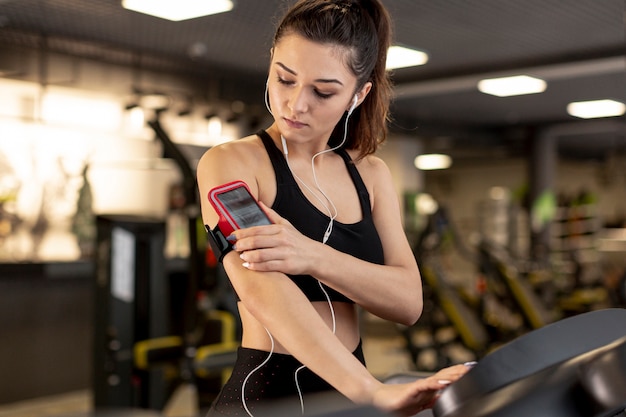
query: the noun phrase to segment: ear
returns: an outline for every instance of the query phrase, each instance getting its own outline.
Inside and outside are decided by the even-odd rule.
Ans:
[[[356,107],[360,105],[364,100],[369,93],[371,89],[372,85],[372,82],[368,81],[357,91],[355,95],[358,98],[354,107]],[[350,104],[350,108],[351,107],[353,103],[351,100]]]

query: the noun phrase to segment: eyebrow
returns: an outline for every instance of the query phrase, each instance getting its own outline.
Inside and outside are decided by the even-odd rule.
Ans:
[[[320,78],[322,79],[318,79],[314,80],[314,82],[327,83],[335,83],[340,85],[343,86],[343,83],[337,79],[328,79]],[[276,65],[280,66],[282,69],[288,72],[293,75],[297,75],[297,72],[288,67],[282,63],[277,61]]]

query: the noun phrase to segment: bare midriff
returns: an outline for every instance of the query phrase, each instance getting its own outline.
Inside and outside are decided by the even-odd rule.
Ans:
[[[340,302],[332,302],[335,315],[336,326],[335,333],[337,337],[349,351],[354,351],[359,343],[360,339],[357,311],[355,304]],[[250,313],[240,301],[238,304],[243,329],[242,344],[243,347],[266,351],[271,351],[271,341],[264,326]],[[313,307],[332,331],[332,315],[328,302],[312,302]],[[288,350],[283,347],[274,337],[274,352],[279,353],[289,354]],[[304,327],[308,323],[303,323]]]

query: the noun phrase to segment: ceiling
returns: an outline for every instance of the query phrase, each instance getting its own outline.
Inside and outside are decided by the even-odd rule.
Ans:
[[[626,153],[626,117],[587,121],[582,121],[566,114],[566,105],[572,101],[610,98],[626,102],[626,79],[625,2],[619,0],[383,0],[394,18],[395,43],[424,50],[431,56],[427,65],[394,71],[396,94],[392,107],[392,130],[402,135],[426,137],[426,147],[472,157],[506,156],[526,152],[529,138],[556,131],[562,157],[597,158]],[[282,0],[237,0],[232,12],[179,22],[171,22],[125,10],[120,5],[120,0],[0,0],[0,45],[33,46],[45,35],[48,47],[63,52],[131,64],[139,53],[148,64],[199,74],[216,73],[243,85],[257,85],[257,89],[240,89],[243,101],[257,100],[265,80],[274,25],[289,2]],[[548,89],[541,94],[502,98],[482,94],[475,89],[478,79],[499,75],[523,74],[545,78]]]

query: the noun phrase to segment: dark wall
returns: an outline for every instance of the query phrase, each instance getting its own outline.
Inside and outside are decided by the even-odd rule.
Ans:
[[[90,388],[90,380],[92,348],[93,305],[92,266],[88,263],[61,263],[57,264],[21,264],[0,265],[0,374],[0,404],[49,395]]]

